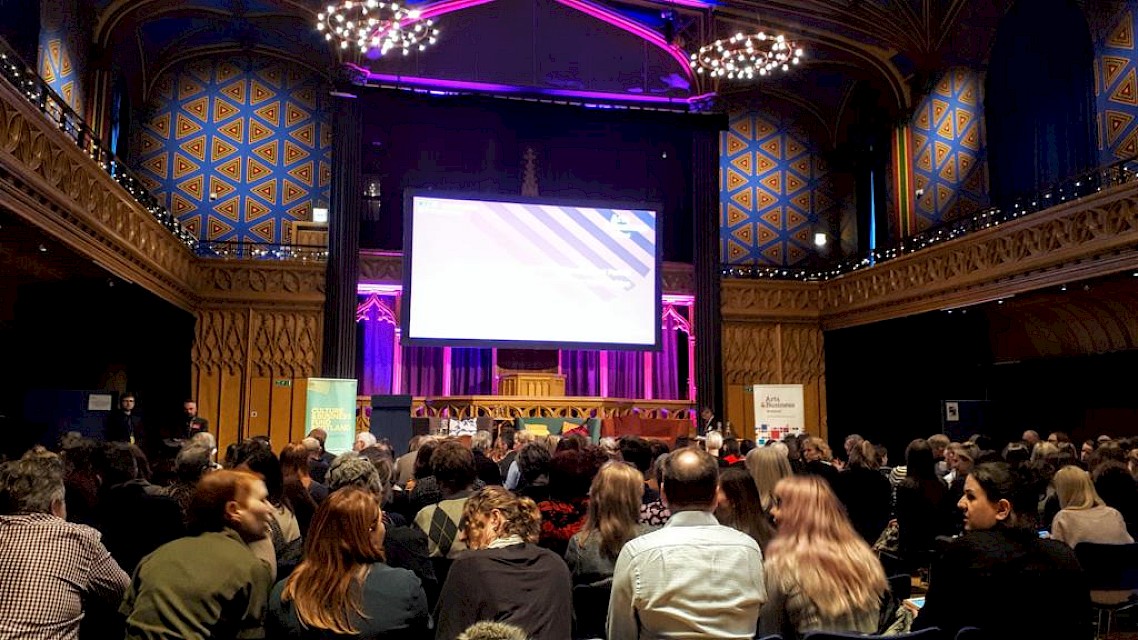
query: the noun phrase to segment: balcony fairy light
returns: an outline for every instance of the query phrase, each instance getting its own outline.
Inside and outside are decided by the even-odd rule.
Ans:
[[[750,35],[739,33],[725,40],[718,40],[702,47],[690,56],[690,66],[699,74],[705,74],[717,79],[730,79],[750,80],[757,76],[766,76],[780,70],[784,72],[789,71],[790,67],[799,63],[805,51],[782,35],[770,35],[764,32]]]
[[[396,49],[407,55],[413,51],[422,51],[436,42],[439,31],[434,27],[434,20],[421,18],[419,10],[409,8],[398,3],[378,0],[344,0],[340,3],[327,5],[326,10],[317,15],[317,29],[323,33],[328,41],[338,43],[339,48],[345,50],[355,47],[361,54],[376,50],[382,56]]]

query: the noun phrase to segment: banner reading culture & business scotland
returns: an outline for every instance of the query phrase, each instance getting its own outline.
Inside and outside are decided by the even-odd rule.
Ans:
[[[355,436],[357,380],[351,379],[309,378],[307,382],[306,434],[317,428],[323,429],[327,434],[325,450],[333,454],[338,454],[352,450]]]

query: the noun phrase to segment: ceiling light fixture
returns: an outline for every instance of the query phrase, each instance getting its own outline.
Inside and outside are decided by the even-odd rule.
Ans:
[[[412,9],[395,2],[376,0],[343,0],[338,3],[326,5],[324,12],[318,13],[316,28],[324,34],[326,40],[333,42],[342,50],[357,49],[360,53],[377,52],[382,56],[394,50],[408,56],[413,51],[424,51],[427,46],[435,44],[439,32],[432,19],[422,18],[418,9]]]
[[[774,35],[760,32],[750,35],[738,33],[727,39],[718,40],[702,47],[690,56],[690,66],[699,74],[708,75],[715,79],[750,80],[758,76],[769,76],[779,71],[786,72],[799,63],[805,51],[783,35]]]

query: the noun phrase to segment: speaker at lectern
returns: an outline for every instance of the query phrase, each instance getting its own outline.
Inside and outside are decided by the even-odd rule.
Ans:
[[[371,399],[372,411],[370,425],[370,432],[378,438],[385,438],[392,444],[396,458],[406,452],[412,434],[411,425],[411,413],[412,395],[372,395]]]

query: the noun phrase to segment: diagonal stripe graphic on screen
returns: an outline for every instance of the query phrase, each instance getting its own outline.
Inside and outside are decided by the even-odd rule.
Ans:
[[[566,207],[561,209],[575,222],[580,225],[597,241],[619,257],[623,263],[637,272],[640,276],[644,276],[651,272],[651,268],[632,254],[622,242],[627,240],[623,235],[618,239],[608,233],[609,223],[607,219],[603,219],[595,210]]]
[[[576,222],[571,216],[567,207],[550,206],[540,206],[543,213],[562,226],[577,242],[577,246],[584,247],[596,252],[605,262],[607,269],[614,269],[613,265],[620,266],[626,264],[621,256],[611,251],[606,244],[597,242],[594,236],[590,234],[588,229]],[[626,272],[628,277],[635,277],[639,281],[644,280],[645,274],[635,274],[628,268],[619,270]]]
[[[613,216],[619,216],[626,221],[625,233],[620,235],[626,238],[628,242],[638,247],[648,256],[648,260],[655,261],[655,250],[654,243],[655,233],[654,226],[645,226],[637,214],[651,212],[640,212],[628,210],[596,209],[597,213],[604,218],[611,220]]]

